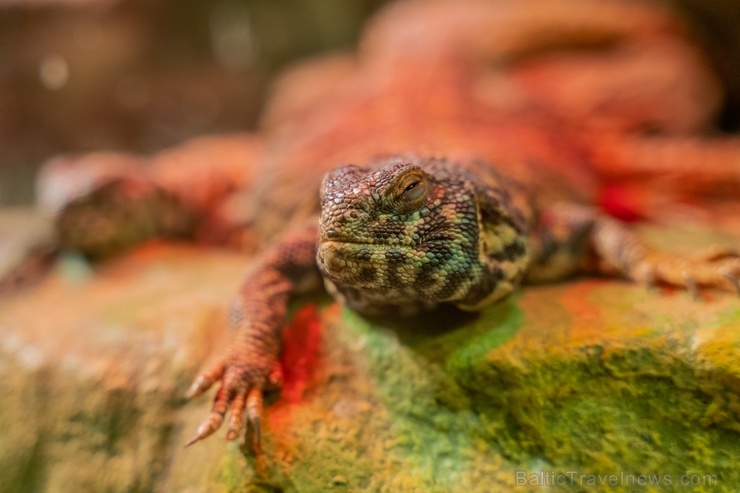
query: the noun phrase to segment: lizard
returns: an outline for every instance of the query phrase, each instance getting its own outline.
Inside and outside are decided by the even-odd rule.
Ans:
[[[427,156],[392,156],[364,167],[349,164],[333,169],[323,179],[320,217],[261,252],[245,279],[232,312],[232,324],[238,336],[218,363],[198,376],[186,394],[191,399],[220,381],[211,413],[189,444],[194,443],[217,431],[229,411],[227,439],[240,437],[246,416],[254,431],[254,445],[258,449],[264,390],[280,385],[279,349],[289,300],[317,288],[322,279],[327,291],[342,303],[361,314],[375,316],[392,314],[409,316],[442,304],[452,304],[464,310],[478,310],[508,295],[524,281],[539,282],[558,279],[577,272],[617,273],[642,283],[660,282],[686,287],[695,292],[698,285],[740,290],[740,254],[726,250],[713,250],[691,259],[650,248],[627,225],[585,206],[562,203],[543,209],[532,189],[499,174],[492,165],[478,161],[458,162]]]
[[[725,137],[722,148],[698,134],[708,128],[720,102],[718,83],[678,20],[661,8],[623,1],[560,0],[551,2],[438,1],[407,1],[392,6],[372,20],[361,44],[361,59],[343,59],[339,69],[319,79],[307,98],[306,74],[292,82],[286,77],[273,105],[267,109],[262,136],[202,140],[192,146],[157,156],[146,167],[136,162],[114,164],[98,155],[53,161],[41,177],[42,196],[56,206],[61,241],[93,254],[156,234],[189,234],[220,242],[242,241],[244,223],[261,248],[244,280],[231,316],[235,338],[218,363],[198,376],[187,394],[193,398],[220,382],[212,410],[191,443],[214,433],[229,413],[227,438],[236,439],[243,430],[246,415],[258,443],[264,391],[280,385],[280,338],[289,300],[324,285],[335,297],[360,313],[411,313],[446,303],[474,311],[509,294],[522,283],[556,280],[578,272],[618,274],[643,283],[663,282],[697,291],[699,286],[738,289],[738,254],[718,249],[688,259],[650,248],[629,227],[594,208],[603,175],[656,176],[650,173],[672,173],[679,194],[701,195],[715,183],[738,183],[739,143]],[[233,191],[247,189],[247,219],[230,217]],[[70,175],[88,177],[56,197]],[[714,164],[698,173],[695,167],[704,160]],[[697,183],[703,172],[711,175],[712,183]],[[190,159],[172,159],[185,153]]]

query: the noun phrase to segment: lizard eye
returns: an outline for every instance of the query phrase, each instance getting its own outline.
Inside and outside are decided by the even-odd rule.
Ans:
[[[417,209],[423,205],[428,195],[428,183],[426,178],[421,172],[415,172],[408,175],[400,182],[398,187],[399,193],[397,201],[404,211],[409,211]]]
[[[413,181],[413,182],[406,186],[405,190],[404,188],[404,193],[411,192],[409,191],[413,190],[418,187],[421,182],[419,181]]]
[[[414,181],[406,186],[402,194],[405,200],[413,200],[424,194],[424,183],[419,180]]]

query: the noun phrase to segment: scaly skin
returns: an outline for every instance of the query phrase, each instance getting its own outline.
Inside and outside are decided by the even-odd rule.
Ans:
[[[188,394],[195,397],[220,380],[212,412],[199,428],[191,444],[216,432],[230,408],[229,440],[240,436],[245,409],[254,430],[256,450],[259,444],[262,391],[267,388],[278,361],[281,334],[289,299],[315,287],[320,273],[329,292],[352,309],[367,315],[407,315],[448,302],[466,310],[477,310],[513,292],[526,276],[532,281],[557,279],[581,270],[621,275],[646,284],[659,282],[683,286],[696,294],[698,285],[740,290],[740,253],[720,252],[689,259],[651,249],[624,225],[587,207],[561,204],[540,213],[527,189],[481,162],[453,162],[436,158],[399,156],[366,166],[344,165],[326,174],[321,192],[321,217],[299,232],[272,245],[255,262],[238,298],[234,326],[238,335],[222,361],[196,379]]]
[[[190,223],[193,236],[224,242],[247,237],[263,247],[237,298],[234,313],[234,340],[219,363],[198,377],[189,392],[192,397],[219,383],[212,413],[198,429],[194,442],[214,433],[230,411],[227,438],[240,437],[245,415],[258,433],[263,390],[279,384],[278,359],[287,303],[291,298],[319,286],[322,275],[329,290],[354,309],[368,313],[407,312],[449,302],[465,309],[477,309],[511,292],[523,281],[554,280],[582,271],[625,276],[641,283],[664,282],[696,291],[700,285],[737,290],[740,261],[733,252],[712,252],[687,259],[651,249],[624,225],[588,206],[598,201],[602,181],[639,180],[643,189],[651,190],[644,177],[669,175],[672,181],[656,183],[655,189],[679,199],[697,199],[722,189],[732,198],[740,182],[740,141],[728,138],[709,140],[699,134],[710,128],[722,99],[719,85],[680,21],[658,6],[619,0],[409,1],[388,8],[370,24],[358,55],[320,64],[319,73],[305,67],[296,81],[286,77],[264,119],[266,127],[257,137],[193,143],[186,151],[198,157],[186,173],[171,160],[185,151],[169,151],[152,158],[148,168],[110,166],[115,172],[92,173],[92,192],[80,197],[74,190],[55,202],[61,206],[58,222],[69,245],[95,252],[138,233],[173,235]],[[138,192],[137,197],[182,208],[184,221],[173,221],[172,206],[156,210],[151,229],[141,229],[123,201],[105,202],[111,190]],[[41,195],[56,196],[67,169],[50,170]],[[234,191],[247,187],[247,215],[233,215]],[[90,221],[109,221],[115,218],[105,238],[99,229],[88,235]],[[67,164],[84,172],[92,167],[82,159]],[[655,217],[659,211],[648,208],[637,215]],[[274,237],[284,230],[295,231],[279,241]],[[336,168],[344,162],[362,165]]]
[[[338,168],[328,174],[324,181],[317,260],[328,289],[353,309],[366,314],[412,313],[419,308],[431,308],[442,302],[454,303],[462,307],[475,307],[500,298],[511,292],[521,279],[529,262],[529,252],[525,242],[530,214],[511,197],[518,189],[489,167],[481,167],[477,175],[442,159],[396,158],[387,162],[375,172],[351,165]]]

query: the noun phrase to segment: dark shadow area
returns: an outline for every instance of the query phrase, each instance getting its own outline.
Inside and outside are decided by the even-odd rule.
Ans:
[[[437,338],[447,336],[464,327],[469,327],[473,321],[480,317],[479,312],[467,312],[449,304],[443,304],[432,310],[422,311],[415,315],[406,317],[400,317],[392,314],[386,317],[363,317],[374,325],[389,329],[396,333],[399,338],[405,345],[413,348]]]

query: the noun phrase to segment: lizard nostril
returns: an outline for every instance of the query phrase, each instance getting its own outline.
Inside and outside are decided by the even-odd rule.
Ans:
[[[336,231],[332,229],[328,230],[327,230],[325,234],[325,237],[329,239],[336,238],[338,235]]]

